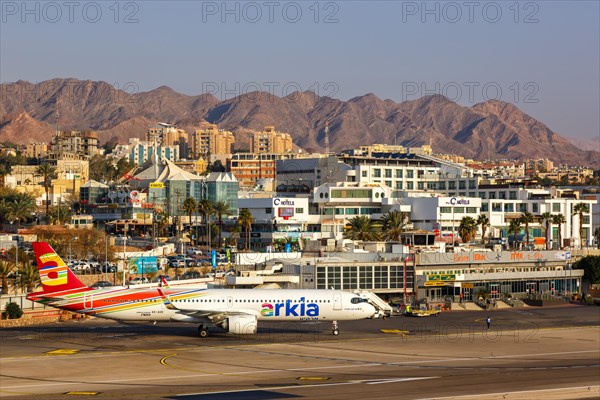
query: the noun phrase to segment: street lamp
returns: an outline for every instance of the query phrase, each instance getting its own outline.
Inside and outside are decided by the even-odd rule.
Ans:
[[[105,276],[105,280],[108,281],[108,242],[110,237],[109,235],[105,235],[105,264],[104,268]]]
[[[79,237],[75,236],[71,238],[69,242],[69,261],[72,261],[72,254],[71,250],[72,243],[73,241],[79,239],[77,238]]]

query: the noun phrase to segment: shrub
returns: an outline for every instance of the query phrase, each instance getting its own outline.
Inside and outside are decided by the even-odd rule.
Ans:
[[[23,314],[23,312],[20,307],[17,303],[11,302],[12,303],[7,303],[6,306],[5,311],[2,312],[2,319],[16,319],[20,318]]]

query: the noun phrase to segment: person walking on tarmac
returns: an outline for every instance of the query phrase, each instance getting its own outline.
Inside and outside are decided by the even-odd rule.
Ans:
[[[489,330],[491,325],[491,319],[488,315],[486,318],[487,329]]]

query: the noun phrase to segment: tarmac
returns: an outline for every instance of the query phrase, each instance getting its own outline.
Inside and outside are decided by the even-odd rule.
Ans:
[[[504,309],[487,312],[444,312],[438,317],[415,318],[397,317],[385,319],[342,322],[340,336],[332,336],[329,324],[287,323],[259,323],[258,335],[240,336],[215,331],[205,339],[195,337],[195,325],[178,323],[158,324],[123,324],[97,319],[0,330],[0,397],[24,399],[66,399],[81,398],[124,399],[272,399],[303,398],[352,399],[356,398],[387,399],[598,399],[600,392],[600,307],[570,306],[548,308]],[[486,329],[485,319],[488,314],[492,320],[491,330]]]

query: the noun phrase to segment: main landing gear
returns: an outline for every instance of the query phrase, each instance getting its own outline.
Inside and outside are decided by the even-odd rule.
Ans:
[[[209,336],[209,332],[207,328],[203,325],[199,325],[198,330],[198,336],[201,338],[205,338]]]
[[[332,332],[334,336],[335,336],[339,335],[339,331],[338,322],[336,321],[332,321]]]

